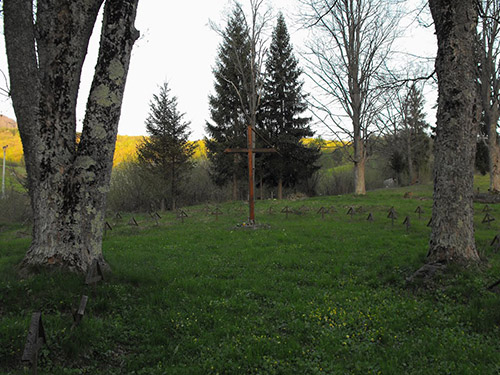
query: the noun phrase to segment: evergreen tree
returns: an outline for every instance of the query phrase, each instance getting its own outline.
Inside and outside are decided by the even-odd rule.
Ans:
[[[162,194],[162,210],[165,209],[166,196],[170,196],[170,209],[176,209],[176,199],[183,177],[192,167],[191,158],[197,146],[187,140],[190,134],[189,127],[190,123],[183,121],[184,114],[179,113],[177,109],[177,97],[170,97],[170,90],[167,83],[164,83],[158,95],[153,95],[153,99],[150,104],[150,113],[145,123],[149,137],[144,139],[142,144],[138,146],[138,157],[140,162],[150,171],[161,179],[164,190]]]
[[[249,79],[241,74],[241,66],[250,66],[250,48],[248,31],[245,27],[244,19],[240,9],[236,7],[224,31],[222,32],[223,40],[219,48],[216,65],[213,71],[215,80],[214,87],[215,94],[209,96],[209,102],[211,121],[206,123],[206,130],[208,135],[205,139],[208,157],[211,162],[211,176],[214,182],[221,186],[232,180],[233,186],[233,199],[237,199],[237,188],[238,180],[246,176],[246,163],[245,158],[237,154],[224,154],[225,148],[247,147],[245,114],[242,109],[242,102],[246,104],[247,98],[243,90],[237,91],[235,87],[240,88],[246,85],[244,80]]]
[[[425,114],[423,110],[424,101],[422,89],[413,84],[408,88],[403,97],[397,102],[398,110],[398,118],[393,134],[387,137],[386,144],[390,154],[389,161],[389,165],[396,175],[399,183],[401,180],[401,174],[405,173],[408,177],[408,183],[412,184],[420,180],[420,173],[428,164],[430,156],[430,150],[431,146],[430,137],[427,132],[430,128],[429,124],[425,121]]]
[[[412,156],[413,168],[415,175],[411,182],[414,182],[414,179],[420,180],[420,171],[428,164],[430,156],[430,138],[426,132],[429,128],[429,124],[425,120],[425,114],[423,110],[424,102],[422,89],[417,88],[417,86],[412,85],[409,92],[407,100],[408,112],[407,120],[411,134],[411,142],[413,146],[413,154]]]
[[[320,150],[316,147],[306,147],[301,140],[306,137],[312,137],[314,133],[309,125],[311,119],[300,115],[308,108],[302,91],[303,83],[299,79],[302,72],[294,55],[289,36],[283,15],[280,14],[275,28],[272,35],[272,39],[266,62],[266,75],[262,103],[259,113],[259,127],[263,136],[278,149],[279,154],[268,154],[262,156],[262,163],[266,171],[266,181],[278,186],[278,198],[282,199],[282,186],[293,186],[299,181],[310,177],[319,167],[315,165],[320,155]]]

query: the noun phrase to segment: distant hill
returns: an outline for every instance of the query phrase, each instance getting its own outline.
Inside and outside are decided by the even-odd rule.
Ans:
[[[6,156],[8,162],[20,163],[23,156],[23,151],[18,129],[15,121],[5,116],[0,115],[0,147],[8,145]],[[127,160],[135,160],[137,147],[141,143],[144,138],[143,136],[128,136],[118,135],[115,150],[113,165],[115,166]],[[325,140],[305,139],[304,142],[307,145],[314,143],[321,145],[323,152],[331,152],[341,144],[338,142]],[[193,158],[199,158],[206,155],[206,148],[203,140],[193,141],[198,145]]]
[[[17,129],[17,124],[14,120],[7,117],[3,115],[0,115],[0,129]]]
[[[22,144],[17,127],[17,123],[13,120],[0,114],[0,147],[8,145],[6,156],[7,162],[20,163],[23,156]],[[115,166],[124,161],[135,159],[137,147],[142,141],[144,137],[142,136],[126,136],[118,135],[116,144],[113,164]],[[205,147],[203,141],[195,141],[198,145],[197,151],[195,153],[195,159],[205,154]],[[4,156],[1,154],[0,158]]]

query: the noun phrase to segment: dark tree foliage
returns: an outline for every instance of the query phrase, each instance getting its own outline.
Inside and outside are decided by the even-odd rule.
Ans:
[[[272,35],[272,39],[266,62],[266,72],[264,84],[264,92],[259,113],[259,129],[263,137],[278,150],[280,154],[267,154],[262,157],[262,164],[265,171],[265,178],[267,182],[279,187],[283,186],[291,186],[302,180],[309,178],[319,167],[315,164],[320,156],[320,151],[318,147],[306,147],[301,139],[315,135],[309,124],[312,119],[300,116],[308,109],[302,91],[303,83],[300,79],[301,70],[298,66],[298,62],[294,55],[284,17],[280,14],[275,28]]]
[[[192,167],[192,156],[195,150],[196,146],[188,140],[190,133],[189,128],[190,122],[183,122],[183,115],[177,109],[177,98],[170,95],[170,90],[167,83],[164,83],[158,95],[153,95],[153,99],[150,104],[150,113],[145,123],[149,137],[144,139],[137,152],[139,161],[153,173],[162,179],[165,187],[164,196],[170,195],[170,208],[175,209],[177,195],[183,178]]]
[[[430,155],[430,138],[427,133],[429,125],[425,120],[425,113],[423,112],[424,100],[422,90],[413,85],[410,90],[404,104],[407,111],[406,118],[407,126],[407,130],[409,133],[409,141],[411,145],[411,162],[413,163],[412,168],[415,172],[415,178],[419,179],[421,169],[426,166],[429,161]]]
[[[388,146],[392,151],[389,162],[392,169],[400,180],[401,174],[406,173],[409,178],[411,184],[420,179],[420,171],[427,166],[429,161],[431,145],[430,136],[426,133],[430,127],[425,120],[425,113],[423,112],[424,100],[422,90],[412,84],[400,106],[401,118],[395,133],[388,138]]]
[[[223,39],[219,49],[215,68],[213,70],[215,80],[214,87],[214,94],[209,96],[209,104],[211,121],[207,122],[206,126],[207,136],[205,140],[206,144],[208,157],[212,165],[211,174],[213,180],[219,185],[223,185],[232,180],[234,189],[237,179],[244,178],[246,171],[246,163],[245,158],[237,154],[227,154],[223,152],[227,148],[246,147],[246,124],[242,106],[247,100],[244,91],[240,90],[241,98],[236,89],[245,86],[243,80],[248,79],[241,74],[238,66],[250,66],[250,46],[248,32],[245,26],[243,15],[239,9],[235,8],[222,35]]]

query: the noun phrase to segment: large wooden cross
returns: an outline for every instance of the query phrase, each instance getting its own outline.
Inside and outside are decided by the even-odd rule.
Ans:
[[[255,148],[253,137],[254,128],[250,125],[247,128],[247,148],[229,148],[225,149],[224,153],[247,153],[248,157],[248,165],[249,193],[249,224],[255,224],[255,212],[254,189],[254,153],[269,153],[278,152],[273,148]]]

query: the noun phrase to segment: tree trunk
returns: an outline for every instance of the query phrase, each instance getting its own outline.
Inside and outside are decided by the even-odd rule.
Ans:
[[[171,186],[170,190],[171,198],[171,207],[172,211],[175,211],[176,209],[176,189],[175,185],[176,181],[175,164],[175,161],[176,160],[172,161],[171,178]]]
[[[233,172],[232,181],[232,197],[233,201],[237,201],[238,199],[238,183],[237,176],[235,172]]]
[[[495,133],[495,140],[493,145],[493,142],[489,142],[488,150],[489,152],[489,159],[490,179],[489,192],[496,194],[500,194],[500,147],[496,139],[497,135]]]
[[[408,165],[409,181],[409,185],[414,184],[415,182],[415,175],[413,165],[412,145],[411,132],[408,126],[406,135],[407,139],[407,161]]]
[[[122,98],[133,44],[138,35],[133,25],[138,1],[106,0],[98,61],[88,101],[80,143],[76,139],[76,103],[82,67],[91,34],[102,0],[91,0],[84,2],[70,2],[61,0],[37,2],[37,31],[35,39],[32,2],[19,0],[5,0],[4,5],[5,33],[13,102],[23,142],[29,182],[29,189],[34,218],[32,243],[23,261],[22,267],[56,266],[78,272],[85,272],[95,259],[103,262],[102,242],[106,194],[108,190]]]
[[[264,192],[263,181],[263,177],[261,173],[260,178],[260,200],[262,201],[264,198]]]
[[[364,145],[362,140],[359,136],[355,136],[354,139],[354,189],[355,189],[354,193],[357,195],[366,195],[365,178],[365,172],[366,158],[364,150]]]
[[[498,194],[500,193],[500,146],[498,142],[498,138],[497,129],[499,117],[499,112],[497,99],[492,97],[489,85],[483,84],[481,87],[482,91],[481,95],[484,114],[484,119],[488,134],[488,147],[489,163],[490,181],[489,190],[491,193]],[[484,77],[483,75],[482,82],[490,82],[490,78]]]
[[[480,45],[478,49],[480,56],[480,82],[482,106],[484,115],[484,124],[486,128],[488,139],[488,147],[489,163],[490,181],[489,192],[496,194],[500,193],[500,147],[498,143],[498,136],[497,129],[499,117],[499,104],[498,99],[500,88],[497,67],[497,61],[498,55],[496,39],[498,36],[499,19],[498,21],[499,10],[498,5],[494,5],[494,2],[489,2],[489,4],[483,3],[485,14],[482,18],[482,22],[480,36]]]
[[[474,238],[473,211],[473,183],[474,161],[479,118],[478,94],[476,90],[477,69],[475,55],[477,12],[474,2],[467,0],[429,0],[430,7],[434,21],[438,43],[436,66],[439,93],[437,119],[437,133],[435,142],[434,197],[430,246],[427,258],[428,262],[474,262],[479,260]]]
[[[283,198],[283,181],[281,177],[280,177],[278,181],[278,200],[282,200]]]

